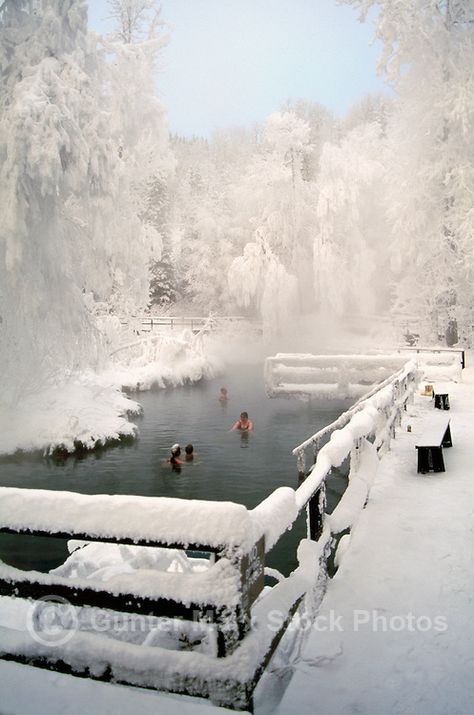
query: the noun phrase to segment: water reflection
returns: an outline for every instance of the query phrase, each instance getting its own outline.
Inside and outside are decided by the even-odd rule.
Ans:
[[[241,445],[240,443],[241,448],[248,448],[249,446],[249,437],[250,433],[247,431],[241,431],[240,433],[240,437]]]

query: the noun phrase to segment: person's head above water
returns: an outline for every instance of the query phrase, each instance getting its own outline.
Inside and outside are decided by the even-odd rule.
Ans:
[[[220,389],[219,400],[224,401],[228,399],[228,391],[226,387],[221,387]]]
[[[171,449],[171,455],[174,456],[179,456],[181,452],[181,449],[179,444],[177,443],[173,445]]]
[[[188,444],[187,446],[186,444],[185,451],[186,455],[191,455],[193,452],[193,446],[192,444]]]
[[[249,419],[248,412],[242,411],[240,414],[240,418],[235,422],[230,431],[236,430],[247,431],[253,431],[253,422]]]

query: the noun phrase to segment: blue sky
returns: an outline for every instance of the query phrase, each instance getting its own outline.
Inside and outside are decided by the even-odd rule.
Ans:
[[[353,8],[338,5],[336,0],[162,0],[162,17],[170,25],[171,37],[170,43],[163,53],[160,73],[157,79],[158,93],[168,112],[170,131],[187,136],[210,136],[213,130],[230,126],[240,126],[262,121],[288,98],[301,98],[321,103],[337,114],[343,115],[353,103],[369,92],[388,91],[381,78],[376,76],[376,62],[381,50],[378,45],[370,46],[373,30],[371,22],[360,24]],[[89,24],[101,33],[107,30],[108,0],[89,0]]]

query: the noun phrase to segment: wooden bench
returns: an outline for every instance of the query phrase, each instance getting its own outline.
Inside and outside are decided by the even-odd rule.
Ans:
[[[449,410],[450,408],[449,397],[449,393],[443,393],[433,392],[434,402],[434,407],[443,410]]]
[[[418,472],[423,474],[431,471],[436,472],[444,472],[445,468],[442,449],[444,447],[451,447],[452,443],[449,418],[438,415],[435,420],[432,418],[426,425],[425,431],[418,442],[415,446],[418,451]]]

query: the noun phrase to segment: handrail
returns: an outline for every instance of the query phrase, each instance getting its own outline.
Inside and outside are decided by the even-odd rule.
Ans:
[[[404,346],[401,348],[399,348],[399,352],[409,351],[419,353],[441,353],[441,352],[445,353],[460,354],[461,369],[465,369],[466,364],[465,355],[465,350],[461,348],[428,347],[410,346]]]
[[[307,397],[341,397],[352,398],[366,396],[369,384],[377,383],[377,389],[382,380],[392,379],[395,372],[403,368],[406,358],[399,354],[359,354],[321,355],[280,353],[265,360],[265,389],[269,397],[300,395]]]
[[[228,548],[240,548],[244,551],[249,549],[259,535],[255,533],[253,523],[245,506],[237,503],[158,497],[126,495],[93,495],[63,491],[40,490],[24,488],[0,487],[0,529],[16,532],[34,532],[81,540],[86,539],[101,541],[119,541],[138,544],[188,549],[190,544],[198,544],[204,549],[220,550]]]
[[[336,429],[343,427],[351,418],[355,413],[363,408],[367,400],[386,386],[392,383],[405,372],[407,366],[403,366],[396,374],[392,375],[366,393],[355,402],[351,408],[340,415],[337,419],[314,434],[292,450],[292,454],[297,456],[300,451],[305,449],[312,444],[318,444],[325,435],[332,432]]]

